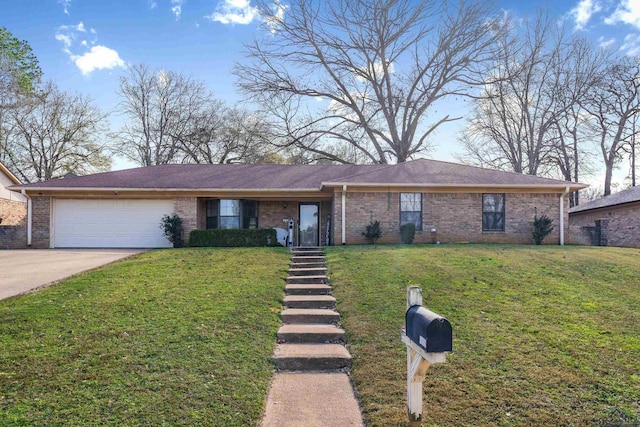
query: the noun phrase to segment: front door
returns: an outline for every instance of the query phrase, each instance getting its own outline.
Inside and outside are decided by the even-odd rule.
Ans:
[[[319,246],[319,207],[318,203],[301,203],[299,206],[299,246]]]

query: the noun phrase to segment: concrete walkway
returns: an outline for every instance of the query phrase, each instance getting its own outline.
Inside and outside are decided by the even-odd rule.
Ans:
[[[347,371],[351,363],[351,356],[344,345],[344,331],[337,326],[339,315],[335,310],[335,299],[330,295],[331,289],[326,272],[324,255],[321,248],[294,248],[283,303],[285,308],[281,313],[282,325],[278,332],[278,343],[273,356],[277,371],[272,380],[266,405],[262,427],[322,427],[363,426],[362,416]]]
[[[34,250],[29,249],[25,250],[0,250],[0,300],[32,291],[46,286],[78,273],[95,268],[144,251],[140,249],[86,249],[82,250],[60,249],[52,249]]]

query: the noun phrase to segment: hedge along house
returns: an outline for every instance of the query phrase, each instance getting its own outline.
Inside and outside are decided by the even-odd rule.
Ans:
[[[236,164],[214,165],[161,165],[13,186],[12,191],[23,191],[32,199],[30,241],[33,247],[170,247],[169,243],[162,235],[159,225],[162,215],[175,213],[183,219],[186,234],[195,229],[220,228],[286,228],[286,219],[293,218],[295,222],[294,245],[359,244],[366,243],[363,232],[370,221],[379,220],[384,234],[378,243],[400,243],[400,226],[408,221],[416,224],[416,243],[442,242],[531,243],[534,214],[545,214],[554,220],[555,230],[544,243],[564,244],[564,228],[568,218],[568,193],[586,187],[581,184],[430,160],[415,160],[406,163],[390,165],[248,165]]]

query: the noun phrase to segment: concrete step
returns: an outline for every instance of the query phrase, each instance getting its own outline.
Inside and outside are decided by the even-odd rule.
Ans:
[[[289,276],[311,276],[326,275],[327,269],[326,267],[315,267],[311,268],[289,268]]]
[[[322,250],[299,250],[295,251],[292,251],[292,256],[323,256],[324,254]]]
[[[283,306],[290,308],[334,308],[336,301],[334,297],[327,295],[290,295],[284,297],[283,302]]]
[[[306,276],[290,276],[286,278],[286,284],[324,284],[328,283],[329,279],[327,275],[308,275]]]
[[[288,284],[285,288],[285,295],[327,295],[331,293],[331,286],[324,284]]]
[[[323,260],[318,262],[291,262],[289,267],[292,268],[296,269],[301,268],[326,268],[326,264]]]
[[[284,324],[279,329],[277,333],[278,342],[295,343],[332,343],[344,341],[344,330],[334,325],[322,324]]]
[[[302,262],[300,263],[309,262],[320,262],[324,263],[325,261],[325,257],[323,256],[292,256],[291,258],[291,262],[293,263]]]
[[[274,352],[273,360],[278,370],[295,371],[314,371],[337,370],[350,367],[351,361],[351,356],[344,346],[337,344],[278,344]]]
[[[304,309],[288,308],[281,311],[280,316],[283,323],[290,324],[336,324],[339,320],[339,313],[330,309]]]

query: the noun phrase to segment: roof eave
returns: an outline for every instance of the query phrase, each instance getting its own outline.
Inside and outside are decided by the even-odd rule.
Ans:
[[[14,184],[18,185],[22,184],[20,180],[10,171],[1,163],[0,164],[0,171],[4,173]],[[12,187],[6,187],[9,189],[14,186],[10,186]]]
[[[45,191],[50,192],[54,191],[101,192],[192,192],[196,191],[211,192],[302,192],[320,192],[322,189],[314,188],[152,188],[112,187],[48,187],[46,186],[42,187],[22,185],[16,185],[7,188],[14,190],[24,190],[28,192],[40,192]]]
[[[578,214],[596,211],[596,210],[614,208],[626,205],[628,205],[636,203],[640,203],[640,200],[633,200],[629,201],[610,204],[602,206],[589,207],[582,209],[568,212],[571,214]]]

